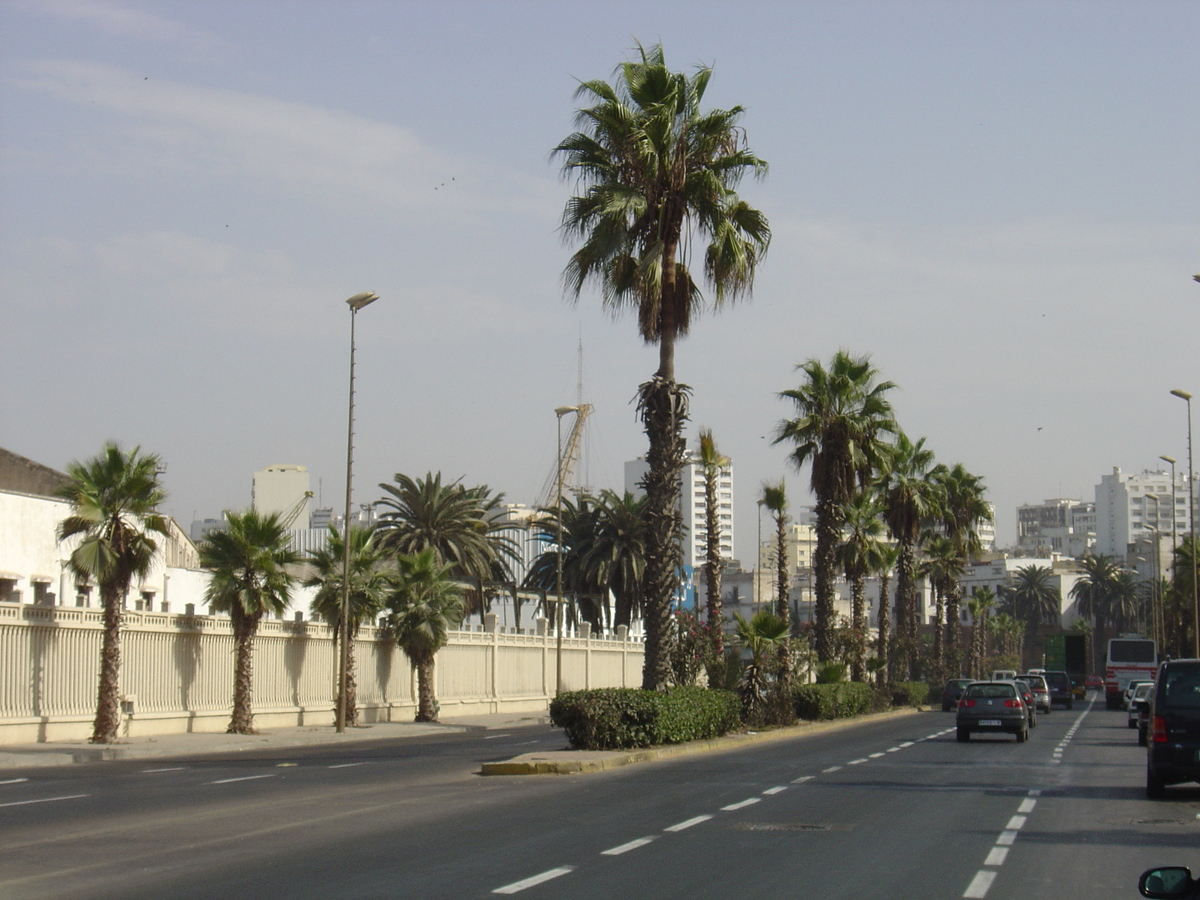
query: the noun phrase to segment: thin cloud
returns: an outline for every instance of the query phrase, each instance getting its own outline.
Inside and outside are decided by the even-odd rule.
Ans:
[[[163,44],[189,46],[198,50],[210,50],[225,46],[225,42],[210,33],[189,27],[178,22],[152,13],[97,0],[36,0],[20,5],[25,11],[88,27],[103,34]]]
[[[448,154],[425,144],[414,132],[391,124],[309,104],[144,77],[114,66],[66,60],[25,63],[15,81],[19,87],[70,103],[108,110],[128,121],[126,137],[140,152],[129,155],[143,160],[151,149],[163,168],[236,174],[350,212],[365,206],[395,215],[419,212],[468,220],[501,211],[546,217],[555,215],[560,198],[553,182],[508,175],[476,159]]]

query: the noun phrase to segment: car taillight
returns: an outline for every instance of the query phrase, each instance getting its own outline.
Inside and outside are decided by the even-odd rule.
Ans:
[[[963,698],[959,700],[959,707],[974,707],[976,704],[976,700],[967,698]]]
[[[1161,716],[1156,716],[1153,718],[1152,735],[1153,741],[1157,743],[1163,743],[1167,741],[1167,730],[1165,718]]]
[[[1009,708],[1020,708],[1022,704],[1020,700],[1016,699],[1007,699],[1004,703],[1005,706]]]

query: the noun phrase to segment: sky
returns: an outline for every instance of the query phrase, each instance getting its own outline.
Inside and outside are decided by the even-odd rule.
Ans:
[[[800,363],[844,350],[869,357],[893,391],[898,423],[948,464],[961,463],[987,483],[1001,545],[1015,542],[1015,508],[1056,496],[1091,499],[1103,473],[1161,468],[1160,454],[1186,460],[1186,408],[1169,390],[1200,392],[1200,115],[1200,3],[1188,2],[624,2],[484,2],[0,0],[0,446],[56,468],[97,454],[107,439],[162,456],[168,511],[183,523],[249,505],[252,473],[274,463],[306,464],[323,506],[344,504],[350,315],[344,299],[370,289],[381,299],[357,314],[354,503],[372,502],[398,471],[488,485],[514,502],[535,503],[555,463],[557,406],[590,402],[580,477],[593,488],[622,487],[624,462],[646,452],[632,398],[658,362],[630,318],[612,318],[594,291],[566,298],[560,277],[571,250],[557,227],[572,189],[550,150],[573,129],[579,81],[610,77],[637,44],[662,43],[671,69],[713,66],[706,106],[743,106],[746,140],[771,170],[739,190],[769,218],[774,237],[749,300],[703,315],[677,349],[677,377],[694,389],[688,439],[707,426],[735,467],[737,555],[753,560],[760,485],[786,477],[792,506],[809,504],[808,478],[773,441]]]

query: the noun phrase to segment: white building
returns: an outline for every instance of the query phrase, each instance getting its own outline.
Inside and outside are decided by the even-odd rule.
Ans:
[[[309,472],[306,466],[285,464],[273,464],[260,471],[253,473],[251,500],[252,507],[261,514],[278,514],[282,517],[291,517],[291,521],[301,523],[302,528],[309,526],[312,502]]]
[[[1017,508],[1017,548],[1026,554],[1044,556],[1054,553],[1077,559],[1091,551],[1096,541],[1096,502],[1065,498],[1045,499],[1041,504],[1025,504]]]
[[[1111,475],[1104,475],[1096,489],[1096,553],[1125,560],[1132,544],[1144,539],[1152,541],[1155,530],[1164,535],[1188,533],[1187,475],[1179,472],[1172,486],[1169,472],[1148,470],[1138,474],[1126,474],[1115,466]]]

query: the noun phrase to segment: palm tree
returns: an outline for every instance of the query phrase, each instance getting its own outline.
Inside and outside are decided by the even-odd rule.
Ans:
[[[866,578],[872,571],[879,571],[883,561],[882,537],[884,529],[881,517],[882,509],[877,497],[867,492],[862,492],[844,506],[841,513],[844,524],[843,538],[837,549],[837,556],[851,588],[852,604],[851,628],[853,636],[851,667],[851,680],[860,681],[865,678],[865,659],[867,628],[865,593]],[[886,622],[886,618],[881,616],[881,622]]]
[[[56,494],[70,503],[72,513],[57,526],[58,541],[79,537],[81,541],[68,557],[68,565],[78,579],[95,578],[103,607],[104,622],[96,712],[91,739],[93,743],[113,743],[117,738],[120,721],[119,697],[121,620],[126,595],[133,579],[147,575],[159,546],[153,535],[169,535],[169,521],[155,509],[167,497],[159,482],[160,458],[153,454],[141,454],[138,446],[127,453],[114,443],[107,443],[100,454],[84,463],[72,462],[66,467],[70,479]]]
[[[411,556],[398,556],[394,590],[388,601],[387,629],[418,672],[418,703],[415,722],[437,722],[438,706],[434,690],[433,669],[436,653],[447,643],[449,631],[460,626],[464,613],[464,599],[461,585],[451,579],[451,565],[441,563],[431,546]]]
[[[441,562],[447,564],[453,577],[477,587],[480,612],[483,616],[485,585],[507,579],[505,568],[517,556],[514,540],[504,532],[498,519],[502,494],[492,495],[487,485],[468,488],[457,481],[445,485],[439,472],[414,479],[402,473],[394,475],[395,484],[379,484],[388,496],[376,502],[376,506],[383,509],[378,527],[380,544],[397,555],[413,555],[427,548],[433,549]]]
[[[885,448],[885,460],[876,486],[883,501],[885,520],[898,548],[897,571],[896,634],[908,657],[909,679],[918,677],[918,655],[917,628],[919,615],[916,592],[915,569],[915,553],[923,522],[931,517],[939,507],[939,488],[930,476],[934,455],[925,445],[924,437],[914,443],[901,431],[894,443]]]
[[[1079,614],[1091,619],[1095,631],[1101,635],[1101,640],[1097,643],[1103,643],[1104,629],[1109,616],[1109,606],[1118,567],[1110,556],[1090,554],[1081,557],[1079,564],[1085,574],[1070,588],[1070,594],[1076,601]],[[1097,665],[1094,655],[1091,660],[1092,666]]]
[[[751,653],[751,663],[746,666],[739,687],[743,708],[743,720],[754,723],[761,716],[772,684],[768,674],[767,659],[776,655],[789,639],[790,628],[786,620],[765,609],[758,612],[748,621],[735,612],[735,637],[740,646]]]
[[[705,476],[705,496],[706,560],[705,564],[707,620],[714,658],[720,659],[724,652],[723,630],[721,606],[721,574],[722,560],[720,550],[721,529],[719,520],[718,481],[721,471],[729,465],[729,459],[719,453],[711,429],[701,429],[699,435],[699,460]]]
[[[212,572],[205,596],[212,610],[230,614],[235,641],[233,713],[226,733],[253,734],[252,689],[252,665],[253,643],[261,618],[270,614],[281,615],[290,603],[291,589],[295,580],[285,567],[298,565],[303,559],[290,549],[290,535],[278,514],[262,514],[252,509],[242,513],[226,513],[225,527],[209,533],[199,549],[201,566]]]
[[[994,516],[991,505],[985,501],[986,488],[982,478],[967,471],[960,462],[949,468],[942,466],[935,467],[935,477],[941,489],[942,497],[940,523],[945,535],[953,542],[964,566],[983,549],[977,527],[982,523],[993,521]],[[946,624],[945,665],[953,678],[961,672],[961,572],[953,573],[946,586]]]
[[[708,241],[699,251],[715,307],[750,294],[755,272],[769,245],[770,231],[766,218],[739,198],[736,189],[746,171],[763,176],[768,166],[748,149],[739,122],[744,109],[700,110],[712,69],[703,66],[691,77],[667,69],[661,47],[639,48],[637,58],[618,67],[614,85],[600,80],[582,82],[575,94],[591,104],[578,110],[578,129],[553,149],[563,160],[563,173],[576,179],[581,192],[567,202],[561,223],[566,237],[581,242],[564,271],[565,290],[577,299],[587,283],[599,285],[605,306],[615,311],[636,310],[640,337],[659,348],[659,366],[652,379],[639,387],[638,411],[648,436],[647,471],[643,484],[647,497],[646,639],[642,687],[658,690],[670,682],[671,604],[678,587],[681,554],[678,503],[686,445],[681,431],[688,414],[688,389],[675,380],[675,346],[703,305],[700,288],[688,262],[697,257],[693,242]]]
[[[350,527],[350,589],[347,621],[349,625],[347,648],[345,722],[350,726],[358,725],[355,672],[355,640],[362,622],[374,620],[382,610],[391,583],[383,565],[389,554],[375,542],[375,528]],[[339,643],[343,636],[342,606],[344,597],[345,542],[342,533],[330,525],[328,541],[325,547],[311,552],[308,560],[313,572],[303,580],[304,586],[318,588],[311,604],[311,612],[333,627]],[[342,708],[340,698],[336,708]]]
[[[561,506],[562,532],[562,586],[564,597],[573,597],[577,607],[586,606],[585,618],[599,630],[599,611],[602,597],[607,591],[601,580],[597,534],[600,528],[601,512],[596,499],[586,494],[580,494],[575,502],[564,498]],[[541,509],[536,523],[539,530],[536,538],[548,547],[531,563],[524,582],[525,588],[549,594],[557,592],[559,551],[558,540],[558,509],[551,507]],[[554,621],[550,609],[543,609]]]
[[[1144,596],[1140,591],[1136,573],[1128,569],[1118,569],[1115,574],[1109,599],[1109,617],[1118,632],[1134,631],[1138,622],[1141,620],[1144,606]]]
[[[987,623],[990,612],[996,601],[995,593],[991,587],[985,585],[974,589],[972,596],[966,602],[972,621],[972,637],[967,671],[968,677],[977,678],[983,677],[983,668],[987,654]]]
[[[787,627],[790,633],[792,626],[789,601],[790,593],[790,572],[787,542],[788,505],[784,479],[776,485],[763,484],[760,503],[771,512],[775,525],[775,543],[776,583],[775,614]],[[791,670],[790,656],[788,642],[784,641],[779,644],[779,676],[782,682],[789,681]]]
[[[959,550],[949,538],[937,533],[929,533],[922,549],[925,557],[919,568],[920,574],[927,578],[934,592],[936,605],[933,656],[935,666],[939,670],[934,673],[936,682],[942,680],[942,676],[948,673],[948,677],[958,677],[958,670],[948,668],[943,641],[943,625],[950,623],[945,614],[945,601],[964,570],[963,561]],[[958,635],[955,628],[953,640],[957,641]],[[954,616],[957,620],[958,612],[956,603]]]
[[[781,422],[774,443],[789,441],[796,445],[789,458],[797,469],[811,463],[811,489],[816,498],[817,545],[814,562],[816,589],[816,650],[819,661],[831,659],[834,615],[836,548],[841,535],[841,509],[869,481],[879,458],[881,435],[895,431],[891,406],[884,395],[895,386],[890,382],[876,382],[878,372],[870,365],[868,357],[855,357],[838,350],[827,369],[815,358],[798,367],[805,374],[805,383],[780,395],[794,403],[797,418]]]
[[[894,544],[880,542],[878,563],[875,570],[879,577],[880,588],[878,618],[878,634],[876,650],[876,658],[880,660],[877,671],[885,684],[890,676],[890,623],[891,601],[889,593],[890,579],[898,558],[898,549]]]
[[[1032,564],[1015,569],[1008,592],[1008,603],[1014,617],[1024,622],[1030,630],[1031,642],[1036,643],[1038,624],[1053,624],[1059,621],[1061,614],[1061,595],[1059,589],[1051,583],[1054,577],[1053,571],[1048,567]]]
[[[647,531],[645,513],[646,497],[636,498],[629,491],[622,494],[607,490],[602,492],[597,505],[597,515],[591,546],[587,553],[587,566],[594,568],[596,579],[603,588],[606,597],[610,592],[617,604],[612,627],[629,626],[635,617],[642,617],[644,582],[647,560]]]

